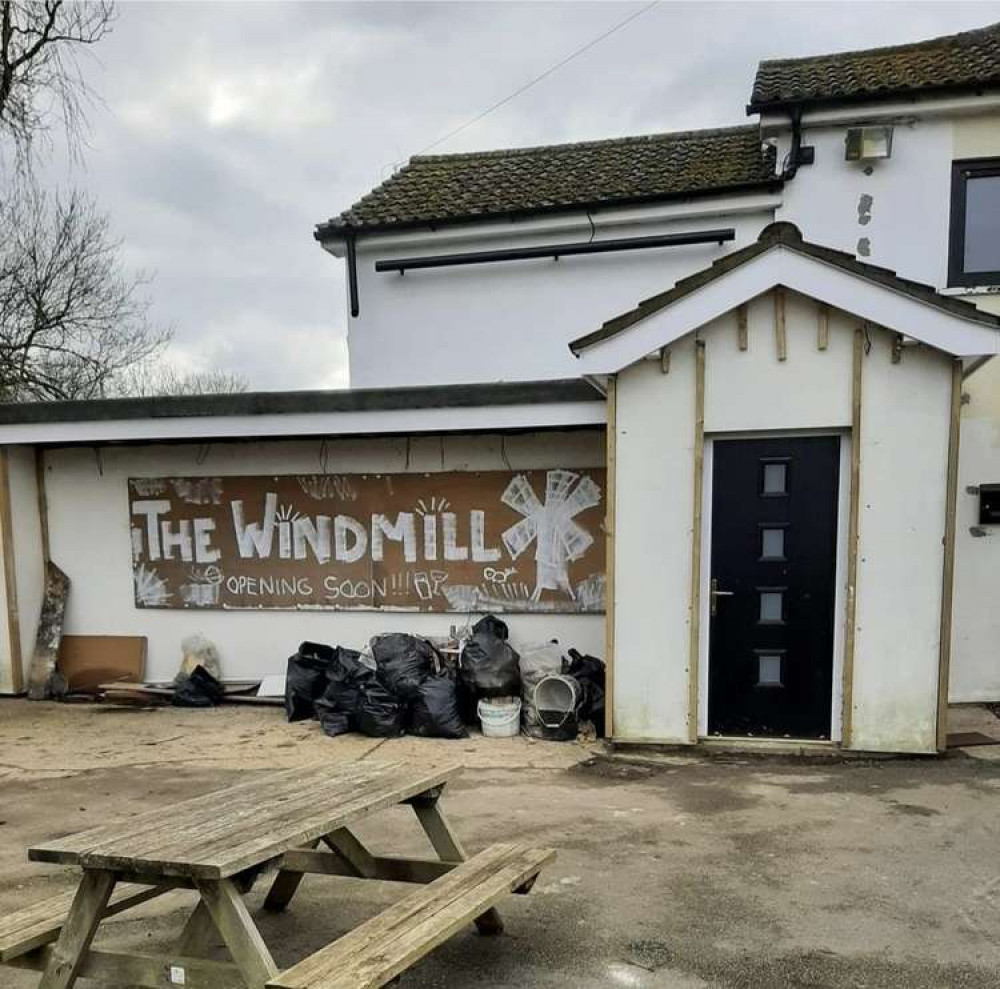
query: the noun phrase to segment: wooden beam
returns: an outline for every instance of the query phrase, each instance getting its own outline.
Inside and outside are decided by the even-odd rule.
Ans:
[[[44,449],[36,447],[34,452],[37,500],[38,508],[43,562],[47,563],[51,559],[48,517],[47,486],[45,478]]]
[[[845,637],[842,688],[842,746],[850,747],[852,743],[853,719],[853,679],[856,626],[857,584],[857,568],[859,540],[860,485],[863,363],[864,357],[864,331],[859,326],[855,330],[853,343],[851,461],[848,534],[847,589],[845,609]]]
[[[0,551],[3,557],[2,564],[3,570],[7,649],[10,665],[9,677],[12,693],[21,693],[24,688],[24,675],[18,604],[10,486],[9,480],[10,474],[9,452],[6,447],[0,447]]]
[[[606,542],[605,567],[606,571],[605,590],[605,736],[610,739],[614,733],[614,657],[615,635],[615,538],[616,516],[616,458],[617,436],[617,378],[610,377],[607,384],[606,402],[607,410],[606,441],[606,488],[605,538]]]
[[[463,846],[444,815],[438,802],[428,807],[414,806],[413,808],[423,829],[436,853],[442,861],[454,864],[465,862],[468,857]],[[492,936],[502,934],[504,929],[502,918],[496,908],[492,907],[473,919],[479,933],[485,936]]]
[[[940,751],[947,749],[948,704],[954,585],[957,500],[960,441],[960,420],[962,393],[962,362],[954,359],[952,366],[950,425],[946,483],[946,505],[944,525],[944,544],[940,628],[937,728],[937,746]]]
[[[141,954],[133,952],[124,953],[91,949],[83,957],[77,977],[113,985],[144,987],[151,989],[176,989],[178,983],[170,980],[170,968],[184,969],[184,989],[245,989],[246,984],[237,968],[232,963],[208,960],[179,954],[172,955]],[[52,948],[46,947],[5,963],[23,969],[43,971],[51,956]]]
[[[664,374],[668,374],[670,370],[670,362],[671,358],[670,349],[664,346],[660,348],[660,360],[661,372]]]
[[[688,697],[687,723],[689,742],[697,743],[697,731],[699,688],[700,620],[702,510],[704,458],[705,358],[705,341],[695,339],[695,396],[693,450],[693,497],[692,558],[690,594]]]
[[[228,878],[220,881],[199,881],[198,887],[204,902],[213,921],[248,987],[262,987],[277,974],[278,969],[251,916],[234,882]]]
[[[829,307],[825,304],[819,304],[817,310],[817,349],[821,351],[827,350],[829,345],[829,332],[830,312]]]
[[[433,881],[451,871],[459,863],[430,859],[382,857],[372,855],[364,878],[385,881],[425,884]],[[335,853],[302,849],[286,852],[281,861],[281,871],[299,875],[307,873],[358,878],[358,871]]]
[[[748,306],[745,302],[737,307],[737,332],[738,346],[740,351],[748,351]]]
[[[71,908],[59,936],[48,955],[42,977],[39,983],[39,989],[71,989],[77,979],[84,957],[89,949],[99,924],[104,915],[115,884],[114,874],[103,870],[86,870],[82,877]]]
[[[784,289],[779,286],[773,290],[776,355],[779,361],[785,361],[787,357],[786,310]]]

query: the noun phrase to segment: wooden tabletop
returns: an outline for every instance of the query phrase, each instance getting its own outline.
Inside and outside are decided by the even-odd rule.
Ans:
[[[28,856],[33,860],[145,875],[199,879],[223,879],[271,860],[282,853],[440,785],[457,774],[461,767],[456,764],[420,769],[401,762],[362,762],[338,766],[319,766],[255,775],[250,781],[134,817],[32,847]]]

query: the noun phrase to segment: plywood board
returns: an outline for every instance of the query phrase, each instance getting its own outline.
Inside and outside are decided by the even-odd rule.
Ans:
[[[605,541],[602,537],[605,473],[604,469],[449,472],[426,474],[132,478],[128,483],[136,607],[143,608],[194,609],[294,609],[601,613],[604,609]]]
[[[144,675],[147,641],[144,636],[78,635],[63,635],[57,662],[57,670],[66,682],[69,692],[93,692],[104,682],[127,681],[141,681]]]

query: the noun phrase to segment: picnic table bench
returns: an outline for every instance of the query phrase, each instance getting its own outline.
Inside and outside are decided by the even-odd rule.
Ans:
[[[470,922],[484,934],[499,934],[504,927],[494,905],[509,893],[526,893],[555,851],[521,844],[497,844],[469,859],[438,804],[443,786],[461,770],[455,765],[421,770],[402,763],[360,763],[337,767],[325,766],[276,772],[165,808],[30,848],[31,860],[79,866],[83,874],[75,893],[62,893],[0,918],[0,963],[42,971],[40,989],[68,989],[80,978],[154,989],[357,989],[384,985]],[[419,884],[420,888],[365,923],[284,971],[279,971],[243,899],[257,879],[276,872],[263,904],[267,911],[285,910],[306,873]],[[91,946],[101,920],[178,888],[197,890],[199,899],[171,950],[165,953],[115,952]],[[350,829],[360,821],[397,804],[410,804],[438,858],[387,857],[373,854]],[[220,962],[205,956],[215,937],[220,937],[233,960]]]

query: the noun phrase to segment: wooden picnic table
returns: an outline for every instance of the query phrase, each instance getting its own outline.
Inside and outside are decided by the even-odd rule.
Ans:
[[[500,933],[503,924],[493,905],[509,892],[526,892],[555,852],[519,845],[496,845],[470,860],[439,806],[440,791],[461,767],[417,768],[400,762],[358,763],[266,773],[232,787],[30,848],[31,860],[79,866],[83,873],[75,895],[55,897],[0,919],[0,962],[41,971],[40,989],[68,989],[81,977],[119,985],[195,989],[341,989],[383,985],[470,921],[484,934]],[[365,924],[280,973],[243,899],[256,880],[270,871],[275,873],[264,907],[277,912],[287,907],[305,873],[415,883],[424,887]],[[102,919],[176,888],[195,889],[200,896],[176,943],[168,953],[115,952],[91,947]],[[350,826],[402,802],[412,807],[438,858],[374,856],[355,836]],[[232,959],[231,963],[204,957],[213,940],[220,936]]]

